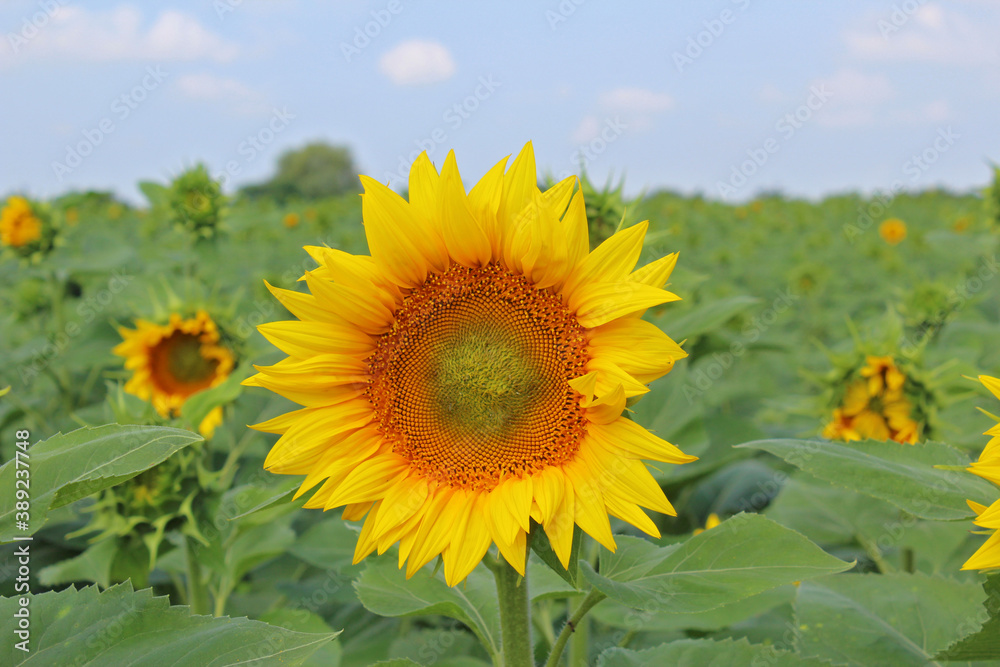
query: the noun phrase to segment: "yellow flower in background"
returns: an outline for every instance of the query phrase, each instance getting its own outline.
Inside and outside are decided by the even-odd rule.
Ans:
[[[1000,568],[1000,499],[988,507],[970,500],[968,503],[978,517],[974,522],[977,526],[994,531],[984,544],[963,564],[962,570],[983,570]],[[969,471],[995,484],[1000,485],[1000,422],[984,433],[992,436],[977,461],[970,465]],[[980,381],[989,389],[994,396],[1000,399],[1000,379],[987,376],[979,376]]]
[[[882,239],[887,243],[891,245],[896,245],[905,239],[907,235],[907,228],[905,223],[901,220],[897,218],[891,218],[882,222],[879,228],[879,233]]]
[[[311,294],[268,287],[300,321],[263,324],[259,331],[290,356],[244,382],[270,389],[306,407],[254,427],[282,435],[266,459],[265,468],[275,473],[307,475],[298,494],[320,486],[305,507],[329,509],[344,506],[345,520],[365,520],[355,552],[355,562],[399,542],[399,564],[407,563],[407,577],[441,554],[446,582],[452,586],[466,578],[494,542],[510,565],[524,574],[526,539],[532,519],[542,526],[563,566],[569,562],[574,524],[614,551],[609,513],[656,537],[659,531],[640,506],[671,515],[676,513],[642,460],[681,464],[695,459],[622,416],[627,399],[647,392],[645,384],[667,373],[686,353],[662,331],[639,317],[647,308],[678,299],[663,288],[676,262],[676,253],[634,270],[648,225],[644,222],[622,230],[590,253],[585,203],[573,177],[540,192],[530,142],[507,170],[501,160],[467,195],[452,152],[439,173],[423,153],[410,168],[408,202],[374,179],[363,176],[362,214],[371,255],[354,256],[336,249],[307,247],[320,266],[304,276]]]
[[[300,222],[300,217],[298,213],[292,212],[288,212],[283,218],[283,223],[285,227],[290,229],[298,226]]]
[[[234,358],[232,352],[221,344],[218,327],[205,311],[198,311],[195,317],[184,319],[177,313],[171,314],[168,325],[159,325],[143,320],[137,320],[135,329],[119,328],[124,341],[112,349],[115,354],[125,358],[125,368],[132,371],[132,376],[125,386],[125,391],[150,402],[162,417],[176,416],[187,399],[194,394],[223,383],[233,370]],[[199,425],[199,431],[207,438],[211,437],[215,429],[222,421],[222,406],[212,410]]]
[[[71,207],[65,210],[65,217],[66,223],[70,226],[75,226],[79,221],[79,210],[75,207]]]
[[[971,225],[971,218],[968,216],[962,216],[954,221],[952,225],[952,229],[957,233],[963,233],[967,231]]]
[[[868,356],[864,367],[860,369],[861,378],[850,383],[846,391],[841,405],[834,410],[832,421],[822,431],[823,437],[834,440],[849,441],[868,439],[883,441],[892,440],[905,444],[915,444],[918,440],[921,427],[912,417],[913,409],[912,402],[904,395],[905,376],[896,365],[893,359],[887,356]]]
[[[21,247],[41,238],[42,234],[42,223],[34,214],[28,200],[19,196],[13,196],[8,199],[6,206],[0,212],[0,243],[13,247]]]
[[[705,528],[696,528],[693,532],[694,535],[697,535],[707,530],[717,527],[721,522],[719,516],[715,513],[710,513],[706,519]]]

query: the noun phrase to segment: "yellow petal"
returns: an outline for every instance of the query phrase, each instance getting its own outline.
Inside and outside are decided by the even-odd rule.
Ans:
[[[504,172],[508,158],[504,158],[490,169],[468,194],[468,201],[473,213],[481,223],[483,229],[490,243],[492,257],[499,257],[502,244],[501,231],[498,225],[497,217],[503,194]]]
[[[451,542],[452,532],[460,516],[462,508],[469,500],[469,493],[463,490],[455,490],[445,487],[437,489],[435,499],[428,506],[428,510],[420,524],[412,550],[407,562],[407,578],[409,578],[433,558],[440,554]]]
[[[464,508],[455,537],[444,553],[446,583],[453,587],[466,578],[484,557],[492,542],[488,529],[480,517],[483,513],[485,494],[475,494],[475,499]]]
[[[583,259],[566,281],[564,291],[571,297],[575,289],[594,283],[616,283],[625,280],[635,266],[641,252],[643,242],[648,226],[648,221],[644,221],[614,234]]]
[[[290,313],[301,320],[317,322],[334,322],[346,324],[343,317],[337,313],[323,307],[312,295],[274,287],[265,280],[266,287]]]
[[[297,358],[306,358],[318,354],[333,354],[337,353],[367,355],[375,349],[375,343],[371,336],[353,326],[322,322],[281,321],[262,324],[258,328],[261,334],[270,342],[287,354]]]
[[[372,528],[378,515],[381,505],[381,501],[375,502],[364,524],[356,546],[353,558],[353,564],[357,564],[373,551],[376,547],[376,543],[372,536]]]
[[[615,494],[606,490],[604,494],[604,501],[608,511],[612,515],[634,526],[652,537],[657,538],[661,536],[659,531],[654,522],[635,504],[627,501]]]
[[[979,379],[983,384],[996,398],[1000,399],[1000,379],[980,374]]]
[[[573,485],[575,496],[574,504],[576,524],[599,543],[613,553],[617,548],[612,534],[601,487],[601,471],[592,469],[585,458],[579,456],[573,462],[565,466],[564,472]]]
[[[489,239],[471,210],[455,163],[454,152],[448,154],[441,176],[441,186],[442,194],[438,212],[441,220],[445,244],[451,257],[458,263],[472,268],[484,266],[492,260],[492,247]]]
[[[588,328],[596,327],[639,310],[644,310],[650,307],[680,299],[674,293],[635,282],[606,282],[604,283],[589,283],[575,290],[568,303],[569,309],[575,312],[581,324]]]
[[[440,176],[425,152],[422,152],[412,164],[410,168],[408,186],[408,198],[413,215],[421,219],[426,227],[431,227],[441,225],[438,217]]]
[[[590,422],[600,424],[607,424],[612,422],[620,417],[626,406],[626,395],[623,385],[618,385],[616,389],[608,393],[586,406],[587,417]]]
[[[542,516],[542,523],[548,522],[560,506],[565,489],[565,480],[559,468],[555,466],[549,466],[532,478],[534,495]]]
[[[571,274],[589,253],[589,228],[586,213],[586,207],[582,190],[577,190],[570,202],[563,218],[564,228],[566,236],[567,258],[567,267]]]
[[[409,466],[409,461],[393,453],[384,453],[363,462],[351,471],[326,503],[326,509],[347,504],[379,500],[387,489],[391,487],[401,475],[405,474]]]
[[[623,418],[606,425],[592,424],[588,430],[589,434],[612,446],[629,452],[637,458],[679,464],[695,461],[697,457],[685,454],[675,446],[651,433],[641,426],[632,421]]]
[[[507,230],[530,199],[537,188],[537,179],[535,159],[531,142],[528,142],[517,157],[504,177],[503,196],[497,214],[497,220],[501,238],[505,238]]]
[[[388,330],[393,320],[393,311],[371,295],[346,286],[318,279],[311,272],[306,274],[308,287],[319,305],[327,311],[339,313],[344,319],[370,334],[381,334]]]
[[[575,492],[569,478],[560,472],[559,476],[564,485],[564,489],[560,504],[547,522],[543,523],[543,527],[553,549],[564,568],[568,568],[569,560],[571,555],[576,512],[575,507]]]
[[[532,477],[526,477],[522,479],[510,479],[503,483],[499,493],[503,497],[508,510],[522,530],[526,532],[530,530],[530,511],[532,499]]]
[[[630,281],[638,282],[649,286],[662,288],[666,284],[676,265],[679,254],[675,252],[650,263],[633,272],[629,277]]]
[[[447,266],[447,251],[443,241],[437,233],[419,222],[411,213],[407,202],[383,185],[368,177],[360,176],[366,192],[362,197],[362,212],[369,248],[381,271],[401,287],[415,287],[423,282],[429,270],[443,271]]]
[[[1000,531],[995,531],[988,539],[964,564],[961,569],[964,570],[983,570],[1000,568]]]

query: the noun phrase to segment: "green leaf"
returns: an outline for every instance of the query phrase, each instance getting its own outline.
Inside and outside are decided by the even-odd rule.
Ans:
[[[270,489],[266,496],[259,501],[250,509],[239,514],[234,515],[230,520],[234,521],[242,519],[254,514],[275,508],[292,502],[295,493],[301,485],[301,478],[296,477],[293,479],[284,479]],[[307,499],[304,495],[297,502],[304,504]]]
[[[675,340],[692,339],[698,336],[716,329],[740,313],[759,303],[760,299],[750,296],[743,295],[708,301],[703,304],[696,306],[686,314],[680,317],[667,316],[660,324]]]
[[[971,619],[981,612],[982,592],[973,582],[961,582],[919,574],[847,574],[814,582],[802,582],[795,605],[798,649],[802,655],[828,659],[837,664],[927,667],[931,662],[933,654],[956,639]]]
[[[315,524],[299,536],[290,550],[291,554],[314,566],[325,570],[334,569],[339,571],[352,566],[355,548],[358,538],[358,532],[341,519],[331,517]]]
[[[604,651],[598,658],[597,667],[647,667],[651,665],[669,665],[673,667],[687,667],[753,665],[766,665],[770,667],[822,667],[830,663],[814,659],[806,659],[787,651],[782,651],[770,646],[751,644],[745,640],[733,640],[715,641],[708,639],[684,639],[641,651],[613,648]]]
[[[766,451],[825,481],[887,501],[918,517],[935,520],[967,519],[974,515],[965,502],[967,498],[983,502],[995,496],[995,488],[987,482],[969,473],[935,469],[936,465],[967,466],[969,461],[965,454],[945,444],[930,442],[913,445],[872,441],[839,442],[816,440],[775,439],[750,442],[738,446]]]
[[[146,197],[152,207],[166,205],[170,189],[161,184],[150,181],[140,181],[138,184],[139,189]]]
[[[181,409],[181,418],[193,428],[197,429],[206,416],[216,407],[228,405],[235,401],[241,394],[243,387],[241,383],[246,374],[238,371],[233,373],[220,385],[198,392],[187,399]]]
[[[611,598],[633,608],[652,612],[696,613],[722,606],[782,585],[849,569],[852,565],[828,554],[799,534],[756,514],[739,514],[712,529],[692,537],[683,543],[662,547],[638,538],[616,537],[619,547],[615,554],[601,551],[600,574],[584,561],[580,568],[593,586]]]
[[[778,498],[767,508],[766,516],[826,547],[858,543],[871,555],[873,551],[881,559],[880,568],[889,565],[898,569],[906,569],[902,561],[902,552],[909,549],[917,569],[928,574],[953,571],[952,561],[968,537],[968,526],[962,523],[922,520],[885,501],[875,499],[852,490],[834,486],[800,472],[784,484]]]
[[[335,632],[320,615],[305,609],[293,609],[286,607],[281,607],[265,613],[259,617],[260,621],[292,631],[304,633],[330,634]],[[303,663],[303,667],[338,667],[341,659],[341,649],[339,640],[334,640],[322,646]]]
[[[934,657],[938,660],[1000,660],[1000,573],[988,577],[984,585],[987,598],[984,604],[985,609],[980,610],[979,618],[985,620],[977,631],[957,641]]]
[[[564,568],[551,546],[548,537],[545,532],[538,527],[532,530],[531,549],[541,560],[548,567],[573,587],[579,589],[578,575],[579,571],[578,565],[579,553],[582,537],[582,532],[579,527],[574,525],[571,551],[568,568]]]
[[[459,620],[473,631],[491,656],[500,655],[500,618],[494,579],[481,563],[464,582],[455,587],[448,587],[439,576],[432,576],[430,567],[425,567],[407,581],[404,571],[398,568],[392,555],[369,557],[370,562],[354,585],[360,601],[370,612],[389,617],[434,615],[438,614]]]
[[[179,429],[157,426],[141,426],[112,424],[94,428],[86,427],[65,434],[58,434],[31,447],[19,466],[16,457],[0,467],[0,488],[14,490],[16,473],[26,461],[30,475],[30,517],[28,530],[15,529],[16,500],[13,491],[0,496],[0,542],[9,542],[17,535],[31,535],[44,525],[49,510],[60,507],[125,481],[163,461],[179,450],[203,439],[199,435]]]
[[[702,632],[717,631],[769,611],[780,605],[786,604],[790,605],[795,596],[795,587],[789,584],[703,612],[693,613],[673,613],[667,610],[656,613],[632,609],[613,600],[609,600],[597,606],[590,612],[592,617],[607,625],[636,632],[658,632],[680,630],[694,630]]]
[[[531,600],[552,599],[563,599],[581,594],[579,589],[569,583],[566,579],[561,577],[547,564],[537,558],[529,557],[527,564],[527,577],[530,585],[528,593]]]
[[[186,607],[170,606],[167,597],[154,597],[150,588],[134,593],[131,584],[127,582],[99,593],[96,586],[29,596],[30,624],[29,653],[16,649],[18,621],[14,614],[21,606],[18,598],[0,598],[0,630],[5,638],[0,649],[0,664],[35,666],[85,664],[95,667],[125,665],[136,667],[164,665],[200,667],[265,664],[299,665],[315,651],[335,637],[336,633],[312,634],[295,632],[244,618],[217,618],[191,615]]]
[[[115,539],[105,539],[91,546],[75,557],[59,561],[39,571],[39,581],[44,586],[50,587],[62,584],[85,581],[99,584],[103,587],[109,587],[111,572],[118,546]]]

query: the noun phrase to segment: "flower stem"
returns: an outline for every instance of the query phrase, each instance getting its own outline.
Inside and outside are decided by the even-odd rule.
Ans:
[[[507,667],[530,667],[534,665],[530,628],[528,589],[527,579],[521,577],[518,572],[500,555],[495,572],[500,612],[502,648],[502,666]]]
[[[607,596],[595,589],[590,591],[573,614],[561,631],[545,664],[545,667],[554,667],[558,665],[563,651],[569,639],[586,614],[597,604],[606,598]]]
[[[192,614],[205,615],[210,613],[206,590],[202,583],[200,565],[193,551],[193,538],[188,537],[185,542],[186,562],[187,566],[188,600]]]

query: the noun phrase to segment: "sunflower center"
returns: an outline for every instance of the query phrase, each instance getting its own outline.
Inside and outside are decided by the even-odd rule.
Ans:
[[[474,322],[440,348],[436,364],[428,375],[428,382],[433,386],[440,417],[449,427],[473,436],[500,436],[506,433],[516,424],[518,416],[526,412],[544,379],[532,362],[531,351],[508,336],[502,327],[488,322]]]
[[[429,279],[405,298],[391,330],[382,336],[369,362],[373,379],[369,392],[380,425],[397,453],[409,459],[413,467],[425,477],[465,488],[493,488],[504,476],[527,474],[566,461],[576,453],[586,420],[577,395],[567,382],[583,373],[587,358],[583,329],[554,293],[536,288],[522,276],[514,276],[495,264],[477,269],[456,266]]]
[[[216,372],[218,360],[205,358],[202,353],[202,343],[199,336],[191,334],[177,332],[162,340],[152,351],[152,378],[165,391],[179,393],[193,393],[210,385]]]

